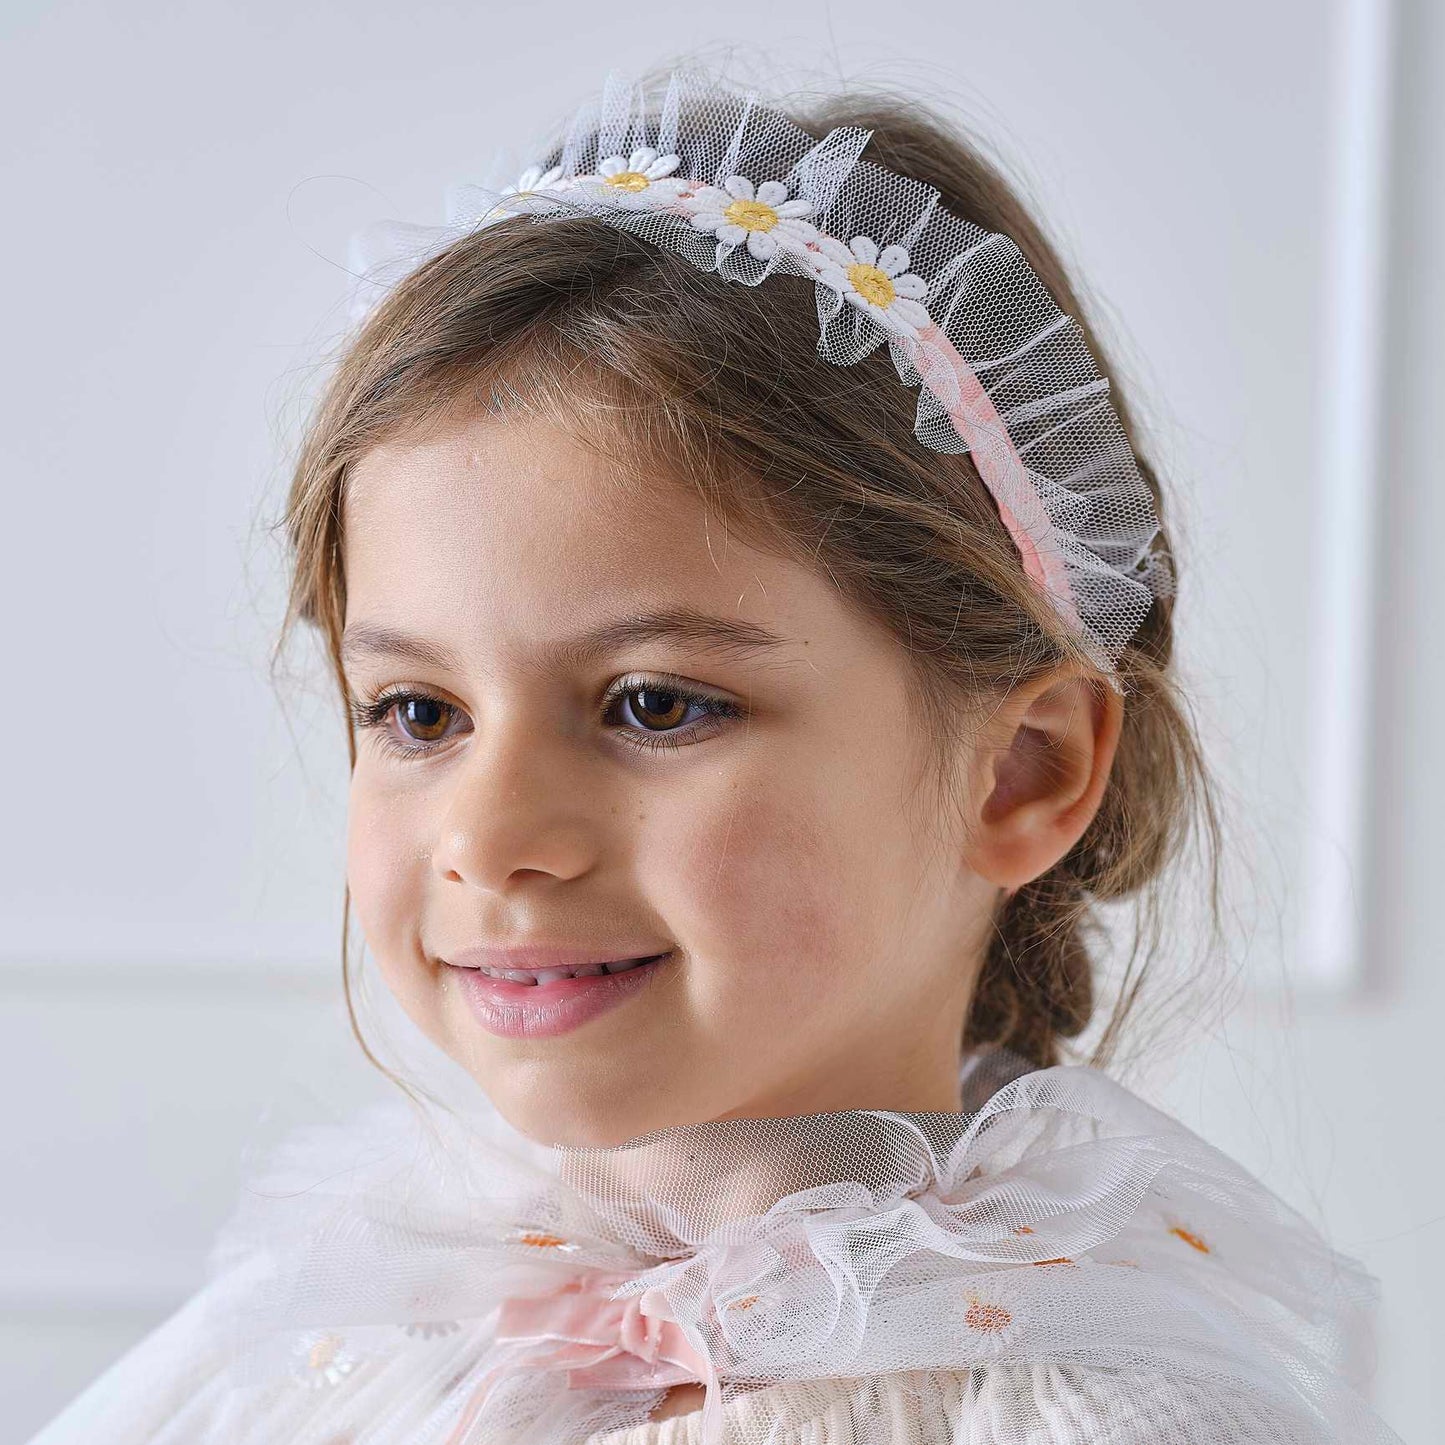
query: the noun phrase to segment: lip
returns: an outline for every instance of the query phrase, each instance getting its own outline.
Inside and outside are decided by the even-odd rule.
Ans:
[[[538,971],[551,968],[574,968],[595,963],[608,963],[652,956],[665,952],[652,941],[634,941],[608,950],[587,946],[534,944],[506,946],[498,945],[479,945],[459,950],[447,956],[444,961],[458,968]]]
[[[477,964],[448,963],[473,1014],[484,1029],[498,1037],[532,1039],[554,1037],[566,1033],[607,1012],[648,987],[655,977],[674,960],[671,950],[654,962],[617,974],[606,974],[556,980],[542,984],[524,984],[483,974]],[[566,962],[488,963],[489,967],[567,967],[592,962],[615,962],[618,956],[603,958],[594,952],[588,956],[575,955]]]

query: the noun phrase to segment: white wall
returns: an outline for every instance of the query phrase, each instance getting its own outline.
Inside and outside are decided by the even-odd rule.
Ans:
[[[1439,238],[1445,228],[1445,14],[1430,0],[1224,0],[1205,6],[1038,0],[1028,6],[740,1],[702,16],[649,0],[623,14],[549,0],[528,7],[354,4],[12,4],[0,19],[8,344],[0,354],[4,499],[0,604],[10,684],[0,723],[6,757],[0,864],[0,1084],[8,1146],[0,1234],[0,1404],[21,1439],[196,1285],[209,1236],[230,1205],[242,1142],[281,1074],[326,1070],[377,1087],[344,1047],[336,984],[346,763],[339,723],[322,688],[273,694],[264,661],[280,608],[278,553],[262,529],[279,505],[288,448],[340,316],[347,235],[375,216],[437,219],[444,185],[479,174],[497,144],[517,147],[598,85],[607,67],[647,64],[709,41],[744,41],[814,73],[899,83],[954,102],[995,142],[1078,267],[1173,486],[1186,560],[1183,654],[1242,819],[1236,875],[1249,880],[1246,996],[1222,1026],[1202,1019],[1189,1048],[1153,1062],[1149,1089],[1258,1173],[1382,1277],[1377,1404],[1408,1440],[1440,1438],[1445,1222],[1440,1091],[1429,1087],[1445,988],[1433,908],[1445,791],[1434,763],[1434,720],[1445,712],[1445,612],[1433,548],[1445,531],[1445,494],[1426,430],[1445,377]],[[1330,626],[1318,542],[1305,522],[1343,471],[1381,520],[1380,598],[1362,677],[1347,684],[1371,728],[1355,774],[1370,809],[1360,852],[1333,825],[1316,767],[1318,658],[1348,641]],[[1340,246],[1339,219],[1388,247],[1379,323],[1386,405],[1372,466],[1343,468],[1331,355],[1370,279]],[[1328,984],[1313,920],[1321,843],[1355,865],[1339,921],[1362,929],[1354,977]],[[1339,66],[1342,14],[1395,20],[1383,91],[1386,150],[1368,146],[1369,66]],[[1340,208],[1341,177],[1389,180],[1377,207]]]

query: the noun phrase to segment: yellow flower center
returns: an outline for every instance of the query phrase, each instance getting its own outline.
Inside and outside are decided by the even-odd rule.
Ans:
[[[638,192],[647,188],[650,184],[649,178],[642,173],[634,171],[621,171],[606,178],[607,184],[619,189],[631,192]]]
[[[724,214],[727,221],[751,232],[768,232],[775,226],[779,218],[775,209],[767,204],[754,200],[736,199],[728,206]]]
[[[1211,1253],[1210,1247],[1197,1235],[1182,1227],[1173,1227],[1170,1232],[1200,1252]]]
[[[986,1302],[974,1301],[970,1305],[965,1315],[965,1322],[969,1327],[984,1332],[997,1332],[1005,1328],[1012,1321],[1011,1313],[1001,1305]]]
[[[889,307],[897,295],[892,279],[881,269],[865,263],[855,263],[848,268],[847,275],[855,291],[870,303],[882,309]]]
[[[537,1231],[527,1231],[520,1236],[520,1242],[535,1247],[557,1248],[567,1243],[564,1238],[555,1234]]]

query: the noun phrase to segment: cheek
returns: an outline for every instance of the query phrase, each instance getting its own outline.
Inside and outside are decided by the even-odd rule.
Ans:
[[[846,953],[867,950],[871,936],[869,897],[850,854],[848,820],[838,817],[826,793],[775,785],[736,788],[724,807],[689,811],[687,831],[658,870],[670,872],[680,893],[676,913],[684,941],[706,961],[716,960],[715,986],[750,993],[762,985],[775,1003],[803,994],[847,967]]]
[[[395,805],[361,781],[354,779],[349,799],[347,826],[347,875],[353,907],[372,954],[388,982],[394,987],[401,981],[398,975],[410,959],[411,939],[422,908],[422,871],[416,862],[416,849],[410,847],[408,824]]]

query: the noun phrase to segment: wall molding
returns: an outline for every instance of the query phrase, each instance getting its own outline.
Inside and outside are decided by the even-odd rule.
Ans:
[[[1314,465],[1319,482],[1307,532],[1312,550],[1310,574],[1319,624],[1313,628],[1307,799],[1310,815],[1297,900],[1293,973],[1306,988],[1335,992],[1358,987],[1363,980],[1368,910],[1372,661],[1377,632],[1377,516],[1384,482],[1381,445],[1386,323],[1386,260],[1390,231],[1388,180],[1394,139],[1391,112],[1396,0],[1339,0],[1334,9],[1332,167],[1321,314],[1320,440]]]

